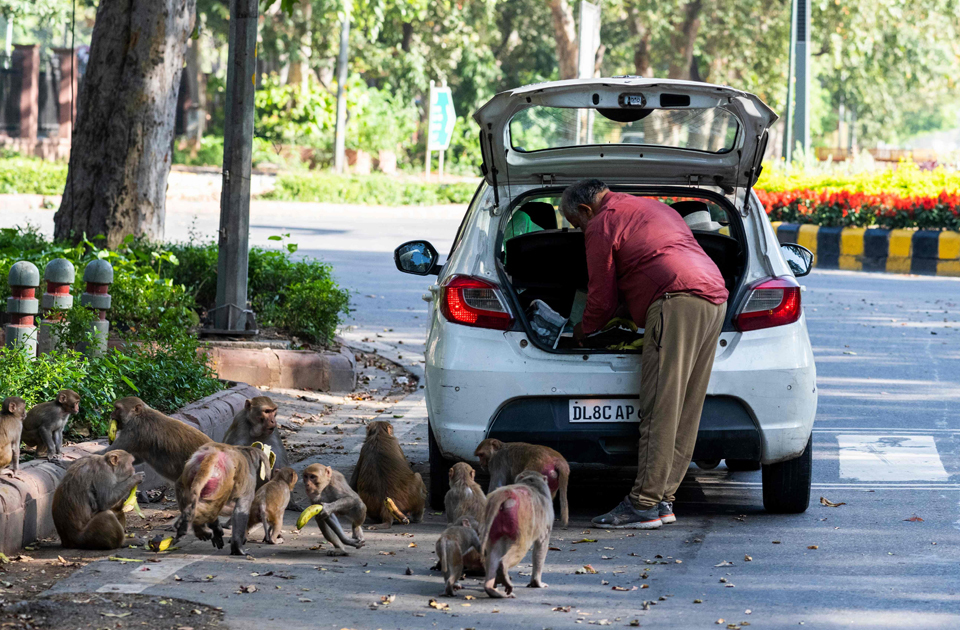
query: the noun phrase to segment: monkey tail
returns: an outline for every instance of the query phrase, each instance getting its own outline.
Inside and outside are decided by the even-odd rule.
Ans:
[[[558,488],[561,512],[561,526],[565,529],[568,525],[569,517],[568,494],[568,487],[570,472],[569,465],[564,462],[559,462],[557,467],[559,474],[558,482],[560,487]]]

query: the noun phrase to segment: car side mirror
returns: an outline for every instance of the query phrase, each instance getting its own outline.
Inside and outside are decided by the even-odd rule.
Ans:
[[[435,275],[439,273],[440,265],[438,265],[439,255],[436,249],[428,241],[409,241],[399,246],[394,253],[395,263],[398,269],[402,272],[420,276]]]
[[[807,248],[798,244],[792,243],[787,243],[780,246],[783,255],[795,277],[801,277],[809,274],[812,268],[814,260],[814,254]]]

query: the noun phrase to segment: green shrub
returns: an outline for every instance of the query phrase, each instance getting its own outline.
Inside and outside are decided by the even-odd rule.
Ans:
[[[382,205],[417,205],[462,204],[469,203],[477,187],[477,182],[473,181],[440,184],[405,179],[383,175],[345,176],[326,173],[298,173],[283,173],[277,177],[274,189],[262,197],[267,199],[355,204]]]
[[[7,154],[0,158],[0,194],[25,194],[58,195],[62,194],[66,182],[67,166],[66,162],[56,162],[44,161],[37,158],[19,156]]]

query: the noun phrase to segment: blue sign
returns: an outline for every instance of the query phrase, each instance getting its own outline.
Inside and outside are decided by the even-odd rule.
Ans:
[[[429,108],[429,127],[427,151],[443,151],[449,147],[456,122],[456,115],[453,103],[451,90],[447,87],[436,87],[431,90]]]

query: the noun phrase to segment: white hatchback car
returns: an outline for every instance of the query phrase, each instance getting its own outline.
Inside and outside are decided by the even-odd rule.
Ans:
[[[440,276],[425,298],[432,303],[426,350],[426,400],[429,417],[431,504],[441,509],[451,464],[460,460],[475,463],[474,450],[485,437],[544,444],[561,452],[574,467],[636,466],[640,353],[610,339],[592,348],[579,347],[567,337],[554,338],[530,322],[544,304],[561,317],[576,321],[588,283],[583,234],[565,224],[556,208],[565,185],[586,177],[600,177],[612,190],[661,198],[685,216],[692,210],[709,212],[713,229],[693,233],[724,275],[730,296],[697,439],[694,461],[708,469],[722,460],[733,470],[762,470],[764,507],[770,512],[797,513],[808,507],[812,467],[811,436],[817,405],[816,371],[796,276],[808,274],[814,255],[796,244],[781,245],[753,191],[774,114],[758,97],[727,87],[679,81],[622,77],[541,83],[498,94],[475,114],[481,130],[484,178],[465,215],[446,262],[440,265],[435,247],[424,241],[406,242],[395,251],[397,269],[409,273]]]

